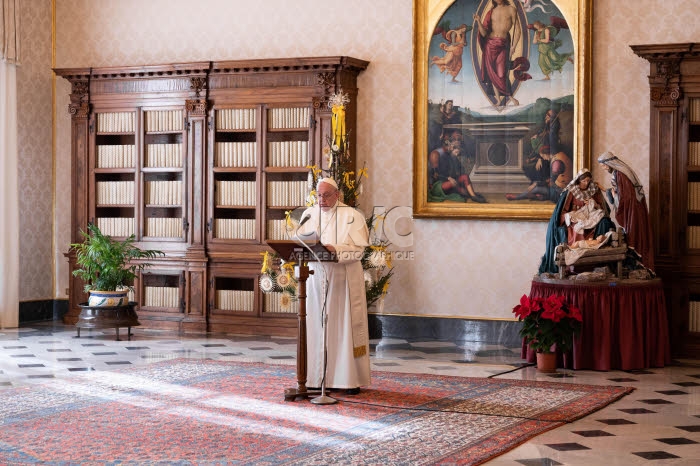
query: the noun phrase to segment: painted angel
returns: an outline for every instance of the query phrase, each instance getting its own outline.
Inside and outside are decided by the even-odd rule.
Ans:
[[[452,78],[452,82],[458,82],[456,78],[462,68],[462,57],[464,48],[467,44],[466,35],[473,27],[462,24],[457,29],[449,29],[449,24],[437,26],[434,35],[441,34],[446,41],[440,44],[440,48],[445,52],[442,57],[434,56],[431,59],[431,65],[435,65],[439,67],[441,73],[447,72]]]
[[[545,76],[544,80],[549,80],[552,72],[557,71],[561,72],[562,69],[567,62],[573,63],[573,52],[561,53],[556,50],[562,45],[562,41],[555,38],[561,29],[568,29],[568,25],[565,19],[553,15],[550,19],[551,25],[546,25],[539,20],[527,26],[534,31],[533,43],[538,45],[539,58],[538,63],[542,72]]]

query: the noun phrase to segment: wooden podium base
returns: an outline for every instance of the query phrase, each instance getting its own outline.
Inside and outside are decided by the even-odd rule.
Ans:
[[[306,388],[307,370],[307,345],[306,322],[306,282],[309,276],[313,273],[303,261],[299,264],[298,291],[298,297],[299,301],[298,312],[297,364],[297,387],[285,389],[284,394],[285,401],[293,401],[306,398],[320,394],[315,392],[313,394]]]
[[[266,243],[283,258],[297,257],[299,261],[298,270],[298,316],[297,361],[297,387],[285,389],[284,394],[285,401],[292,401],[322,395],[320,390],[308,390],[306,386],[307,376],[307,337],[306,314],[306,303],[307,291],[306,284],[308,277],[314,273],[310,270],[307,263],[309,259],[304,257],[304,249],[293,241],[270,240]],[[314,249],[321,257],[329,257],[333,255],[322,244],[316,243]]]

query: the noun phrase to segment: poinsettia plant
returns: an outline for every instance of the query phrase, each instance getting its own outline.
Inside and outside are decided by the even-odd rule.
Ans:
[[[560,295],[551,295],[546,298],[529,298],[526,294],[520,298],[520,303],[513,308],[513,312],[523,324],[520,334],[526,341],[531,348],[538,352],[551,352],[554,344],[558,350],[566,352],[572,349],[575,336],[580,335],[582,324],[582,314],[579,308],[566,302],[565,297]]]

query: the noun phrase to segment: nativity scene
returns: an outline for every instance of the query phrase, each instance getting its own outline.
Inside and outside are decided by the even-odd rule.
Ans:
[[[588,168],[581,169],[563,191],[549,221],[546,238],[546,247],[538,271],[538,276],[542,278],[567,278],[592,281],[604,280],[614,277],[618,279],[654,279],[651,230],[644,190],[635,173],[628,165],[610,151],[606,151],[597,158],[602,169],[611,174],[611,188],[604,191],[594,179]]]

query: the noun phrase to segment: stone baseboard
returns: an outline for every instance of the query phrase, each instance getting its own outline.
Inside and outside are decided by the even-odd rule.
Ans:
[[[369,331],[371,339],[388,338],[396,338],[408,340],[417,340],[474,341],[514,348],[521,345],[521,338],[518,334],[522,324],[516,321],[463,319],[434,317],[382,315],[369,314]]]

